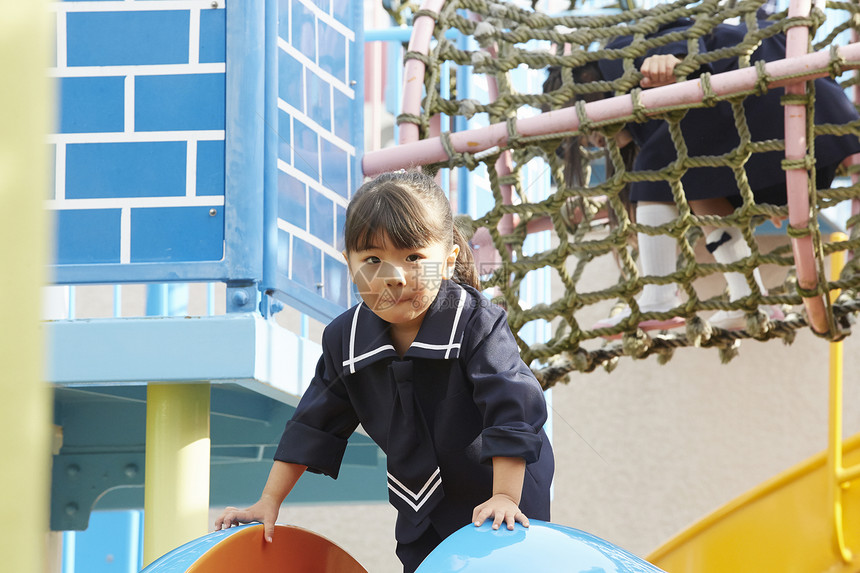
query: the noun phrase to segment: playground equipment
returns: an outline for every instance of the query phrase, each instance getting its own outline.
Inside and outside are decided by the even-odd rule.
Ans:
[[[323,321],[354,302],[337,243],[343,209],[360,176],[362,84],[356,69],[361,59],[361,3],[330,2],[328,9],[294,0],[295,13],[277,15],[284,3],[268,2],[199,3],[57,3],[53,8],[63,40],[53,73],[63,85],[62,124],[51,142],[58,169],[50,206],[58,215],[58,281],[63,284],[210,281],[226,283],[226,315],[187,318],[154,311],[155,317],[53,322],[46,327],[55,342],[47,375],[56,386],[55,421],[62,429],[63,447],[54,459],[51,517],[54,529],[83,529],[93,503],[105,508],[143,507],[144,470],[165,469],[166,478],[147,487],[147,520],[161,528],[163,537],[148,536],[147,562],[206,530],[202,504],[253,501],[260,488],[248,475],[264,475],[274,440],[310,376],[319,348],[306,338],[278,327],[272,317],[283,302]],[[632,297],[647,277],[636,277],[630,256],[624,281],[596,293],[576,286],[586,262],[623,244],[622,234],[592,241],[586,234],[599,221],[597,195],[611,195],[628,174],[596,187],[564,185],[533,201],[540,168],[524,169],[534,159],[550,164],[555,181],[564,181],[554,150],[560,140],[582,129],[607,130],[635,114],[665,111],[691,84],[621,98],[629,107],[601,115],[602,106],[592,104],[541,116],[527,102],[549,103],[552,97],[515,92],[506,74],[532,53],[515,46],[555,22],[514,6],[490,2],[452,2],[420,14],[418,20],[437,22],[435,48],[409,50],[409,62],[426,60],[425,106],[401,117],[421,135],[431,135],[432,116],[443,114],[458,132],[403,145],[405,152],[441,145],[443,164],[475,168],[460,180],[450,172],[452,196],[491,239],[485,242],[499,263],[487,278],[500,289],[526,357],[546,360],[536,369],[547,387],[573,371],[612,365],[620,356],[669,356],[673,347],[692,344],[717,347],[729,357],[742,337],[784,337],[808,322],[798,314],[758,332],[639,336],[627,333],[620,344],[603,346],[603,332],[590,331],[575,319],[582,306]],[[384,500],[384,468],[375,445],[360,434],[352,439],[338,489],[304,478],[294,500]],[[828,329],[856,308],[855,264],[844,277],[775,295],[764,301],[798,305],[838,286],[847,292],[831,309],[823,300]],[[553,303],[522,305],[521,288],[538,268],[552,270],[576,296]],[[175,456],[184,446],[145,438],[178,429],[208,388],[210,417],[175,435],[204,456]],[[834,73],[857,65],[855,47],[800,58],[821,73]],[[856,217],[848,221],[853,236],[824,244],[811,217],[810,228],[815,270],[823,256],[857,247]],[[568,16],[559,21],[593,31],[650,15],[639,10],[600,21]],[[714,1],[693,7],[701,17],[748,17],[760,3],[742,1],[723,14]],[[523,330],[561,314],[567,329],[529,344]],[[810,211],[856,196],[855,186],[842,190],[817,190]],[[464,98],[469,72],[494,76],[481,100]],[[186,490],[197,492],[192,525],[180,523],[175,498]],[[794,80],[791,64],[776,63],[754,72],[786,81]],[[785,248],[750,259],[791,267],[796,259]],[[549,62],[574,65],[575,55],[539,60],[535,52],[533,77]],[[553,231],[561,246],[532,246],[539,230]],[[731,223],[751,230],[761,213],[752,208]],[[562,208],[577,193],[580,223],[574,226]],[[160,43],[129,33],[140,26],[168,37]],[[482,129],[497,139],[473,147],[470,129]],[[534,135],[528,128],[551,118],[552,133]],[[699,301],[701,309],[728,308],[722,299]],[[684,13],[686,5],[675,2],[654,14]],[[459,53],[447,39],[452,32],[469,48]],[[718,78],[711,78],[714,98],[727,97]],[[460,15],[460,8],[483,14],[484,22]],[[167,100],[185,112],[172,114],[158,104]],[[845,545],[853,544],[852,522],[846,519]],[[685,234],[702,222],[690,217],[683,222]],[[814,18],[793,17],[791,24],[809,24]],[[649,98],[669,93],[671,98],[653,103]],[[206,471],[168,471],[188,467],[213,469]],[[844,508],[855,508],[849,491]],[[689,319],[696,305],[681,309]],[[854,7],[835,5],[853,16]],[[692,246],[694,236],[678,238]],[[857,478],[850,470],[840,480]]]
[[[517,523],[513,532],[503,528],[494,531],[488,522],[477,528],[470,523],[446,538],[422,563],[415,573],[485,573],[528,570],[546,573],[568,573],[572,571],[627,573],[662,573],[660,569],[611,543],[591,534],[569,527],[531,519],[528,529]]]
[[[857,125],[814,127],[806,116],[813,94],[805,95],[804,82],[825,75],[837,76],[860,65],[860,44],[838,46],[830,42],[853,24],[851,8],[831,5],[832,33],[813,47],[819,52],[803,56],[824,13],[807,2],[792,2],[787,15],[762,32],[755,23],[761,2],[747,1],[724,6],[714,0],[693,4],[677,2],[602,17],[550,16],[505,3],[427,1],[415,15],[416,30],[408,54],[407,81],[416,84],[424,77],[424,95],[419,107],[413,90],[405,92],[401,147],[367,154],[362,162],[365,174],[421,164],[437,168],[460,166],[487,172],[496,202],[465,223],[484,231],[478,246],[498,251],[496,266],[488,270],[485,285],[499,287],[515,331],[533,321],[554,320],[560,325],[548,341],[520,345],[525,361],[540,360],[537,374],[548,388],[573,370],[588,371],[627,355],[638,359],[656,353],[665,361],[678,346],[716,347],[725,361],[731,359],[743,337],[793,339],[792,331],[809,324],[816,333],[834,340],[845,335],[845,316],[856,311],[857,274],[852,264],[835,285],[823,279],[823,256],[857,248],[856,230],[845,242],[826,242],[817,223],[820,209],[857,196],[857,186],[817,191],[806,176],[810,150],[797,142],[812,141],[817,133],[858,133]],[[680,131],[676,140],[681,160],[655,175],[626,172],[610,134],[625,123],[664,116],[676,130],[685,110],[727,100],[737,103],[748,94],[783,86],[788,92],[786,141],[750,142],[741,107],[734,108],[743,146],[722,157],[687,158]],[[746,204],[725,220],[692,216],[682,192],[676,194],[681,217],[666,228],[646,229],[630,221],[617,198],[624,185],[637,177],[667,177],[680,191],[680,175],[685,168],[710,162],[734,168]],[[778,294],[730,303],[722,297],[700,299],[691,281],[726,269],[695,261],[694,248],[704,223],[741,227],[753,251],[752,257],[724,268],[746,273],[764,263],[796,267],[796,283]],[[679,69],[689,74],[710,58],[739,57],[740,70],[650,90],[641,90],[632,60],[662,40],[644,40],[644,34],[683,16],[696,19],[696,29],[685,37],[692,48]],[[520,66],[541,69],[553,64],[566,69],[602,58],[622,59],[627,73],[618,81],[565,86],[549,95],[516,92],[508,76]],[[576,316],[587,306],[618,299],[635,308],[634,294],[646,283],[676,283],[688,300],[670,312],[638,314],[610,330],[579,323]],[[609,153],[616,175],[597,183],[565,181],[563,166],[555,153],[563,139],[598,131],[609,139]],[[742,169],[750,154],[785,148],[790,201],[787,208],[754,205]],[[638,231],[671,234],[680,245],[682,269],[666,277],[640,277],[628,239]],[[773,323],[752,318],[745,332],[715,331],[696,316],[698,311],[758,308],[758,304],[802,304],[806,311]],[[748,22],[751,32],[738,48],[711,55],[697,53],[694,40],[716,24],[735,18]],[[523,309],[516,291],[529,273],[549,268],[564,286],[564,295],[550,303]],[[448,64],[469,67],[496,87],[497,96],[485,101],[466,99],[445,87],[452,75],[438,72]],[[765,217],[788,215],[792,248],[760,253],[751,235]],[[616,252],[622,268],[617,282],[599,291],[579,282],[590,260]],[[762,36],[785,30],[789,46],[786,60],[749,67],[749,54]],[[534,199],[520,176],[525,166],[536,162],[552,172],[557,190],[545,199]],[[689,326],[684,334],[647,335],[636,331],[639,321],[686,317]],[[438,114],[468,117],[468,128],[453,132],[431,133],[429,120]],[[548,250],[533,253],[522,247],[527,235],[550,230],[556,239]],[[590,235],[607,203],[621,222],[603,237]],[[612,54],[597,45],[613,36],[629,34],[639,38],[627,49]],[[617,97],[561,109],[574,94],[613,91]],[[446,39],[451,28],[475,40],[468,49]],[[846,288],[842,300],[831,304],[825,295],[833,288]],[[603,338],[626,333],[617,344],[603,345]],[[431,50],[428,43],[433,29],[437,40]],[[543,107],[552,109],[546,114],[533,113]]]
[[[238,571],[297,573],[368,573],[352,556],[331,541],[308,530],[293,526],[276,525],[271,543],[264,541],[261,524],[236,527],[211,533],[182,545],[158,559],[144,569],[141,573],[232,573]]]
[[[513,531],[503,528],[494,531],[488,522],[479,527],[466,525],[443,541],[420,565],[415,573],[484,573],[519,570],[535,570],[544,573],[567,573],[571,571],[626,573],[661,573],[660,569],[607,541],[583,531],[534,519],[528,529],[517,523]],[[214,532],[185,544],[163,556],[144,569],[141,573],[230,573],[240,570],[261,572],[276,571],[285,573],[368,573],[361,565],[334,543],[305,529],[276,524],[273,543],[264,542],[261,524],[241,526]]]

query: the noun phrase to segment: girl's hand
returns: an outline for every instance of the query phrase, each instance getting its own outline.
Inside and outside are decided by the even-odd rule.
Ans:
[[[476,527],[482,525],[486,519],[493,518],[493,523],[492,528],[498,530],[502,522],[506,522],[508,530],[514,530],[514,522],[519,522],[525,527],[529,527],[529,520],[519,509],[518,504],[510,497],[504,494],[496,494],[487,501],[475,508],[473,512],[473,522]]]
[[[640,70],[644,77],[640,82],[641,88],[650,88],[663,86],[671,84],[675,82],[674,67],[682,61],[674,55],[653,55],[645,59]]]
[[[272,504],[267,500],[262,498],[249,508],[241,509],[234,507],[227,507],[215,521],[214,526],[215,531],[232,527],[243,523],[260,522],[264,525],[264,536],[267,542],[272,542],[274,532],[274,528],[278,513],[278,504]]]

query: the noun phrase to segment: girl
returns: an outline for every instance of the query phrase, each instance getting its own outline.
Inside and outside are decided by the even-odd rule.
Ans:
[[[735,149],[740,141],[729,102],[721,102],[714,106],[689,110],[680,124],[689,157],[726,154]],[[727,216],[743,203],[734,172],[728,167],[699,167],[688,169],[680,178],[692,211],[698,215]],[[676,148],[665,120],[652,120],[642,123],[630,123],[615,138],[632,171],[660,170],[677,159]],[[785,174],[781,165],[785,152],[778,150],[752,154],[744,166],[749,184],[757,203],[786,204]],[[629,202],[636,204],[636,221],[641,224],[657,226],[675,221],[678,215],[668,181],[635,181],[630,187]],[[749,96],[744,101],[744,111],[753,142],[784,138],[784,108],[779,104],[784,89],[773,89],[760,96]],[[689,51],[686,37],[656,47],[633,63],[642,74],[641,86],[646,89],[675,82],[674,68]],[[829,188],[838,166],[849,155],[860,152],[860,143],[855,135],[847,136],[820,136],[815,140],[816,182],[818,188]],[[845,124],[858,119],[858,114],[838,85],[828,78],[815,80],[815,123]],[[670,236],[638,233],[642,275],[664,276],[675,272],[676,240]],[[705,227],[706,247],[719,264],[730,264],[750,256],[752,251],[738,228]],[[695,37],[700,55],[742,44],[748,34],[746,25],[719,24],[706,35]],[[676,284],[645,284],[637,303],[641,311],[667,311],[679,305]],[[622,59],[604,59],[573,70],[574,83],[618,80],[624,73]],[[785,58],[785,35],[775,34],[762,40],[750,57],[751,63]],[[725,273],[730,301],[736,301],[753,293],[745,273]],[[746,323],[744,311],[718,311],[709,320],[713,325],[728,329],[742,329]],[[693,76],[704,72],[719,73],[739,68],[736,51],[734,56],[727,56],[704,65]],[[663,26],[647,38],[683,34],[693,25],[693,20],[681,19]],[[552,69],[543,91],[549,91],[561,85],[560,69]],[[615,38],[605,47],[609,50],[623,49],[631,44],[632,36]],[[599,322],[595,327],[614,326],[631,314],[628,308],[615,317]],[[781,319],[782,314],[778,307],[765,306],[761,308],[770,318]],[[753,283],[762,294],[767,294],[757,268],[752,273]],[[578,145],[566,144],[568,162],[579,163],[573,152]],[[666,323],[654,321],[640,325],[645,328],[666,328]],[[602,94],[588,94],[586,101],[602,98]],[[760,29],[767,27],[769,22],[759,22]]]
[[[454,225],[448,200],[432,179],[418,172],[384,174],[364,184],[353,197],[346,212],[344,257],[363,301],[337,318],[323,331],[323,352],[314,377],[282,435],[268,480],[259,501],[243,511],[229,506],[215,522],[215,530],[250,521],[263,521],[266,540],[270,540],[280,505],[306,469],[336,478],[349,437],[359,424],[387,455],[389,500],[398,512],[395,534],[398,555],[406,572],[414,571],[427,554],[447,536],[471,521],[477,526],[490,518],[496,530],[503,523],[512,530],[515,522],[528,526],[528,517],[549,520],[551,482],[554,466],[552,449],[542,427],[547,418],[546,403],[539,384],[521,358],[502,309],[489,303],[478,290],[477,273],[467,244]]]

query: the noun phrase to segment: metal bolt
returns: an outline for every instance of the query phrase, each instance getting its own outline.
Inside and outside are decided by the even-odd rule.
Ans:
[[[66,472],[67,476],[71,477],[75,477],[80,471],[80,469],[78,465],[74,464],[71,464],[66,467]]]
[[[77,513],[79,508],[77,504],[73,502],[71,502],[66,505],[64,509],[66,514],[69,516],[72,516]]]
[[[138,465],[131,463],[125,466],[124,471],[125,475],[129,478],[133,478],[138,475],[139,470]]]
[[[233,303],[237,306],[243,306],[248,303],[249,298],[247,293],[241,290],[237,291],[233,294]]]
[[[324,287],[324,283],[323,282],[320,282],[316,283],[316,288],[318,289],[322,289]]]
[[[350,82],[350,86],[354,86],[357,85],[357,80],[351,80]]]
[[[211,3],[211,8],[215,9],[218,8],[219,4],[218,4],[217,0],[213,0]]]
[[[217,212],[217,209],[213,208],[212,207],[209,211],[209,215],[212,216],[216,216]]]

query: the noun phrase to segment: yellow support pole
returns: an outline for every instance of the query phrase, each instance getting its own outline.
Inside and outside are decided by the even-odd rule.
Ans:
[[[829,481],[828,485],[831,517],[834,530],[834,542],[836,551],[845,563],[850,563],[853,558],[851,550],[846,546],[844,533],[843,518],[842,490],[847,484],[843,478],[843,442],[842,437],[843,389],[843,343],[839,341],[830,343],[829,356],[829,416],[827,461],[829,473]],[[831,254],[831,280],[837,281],[845,263],[845,251],[836,251]],[[849,238],[843,233],[833,233],[830,237],[830,243],[845,241]],[[840,293],[838,289],[830,292],[831,302],[834,302]]]
[[[144,566],[169,551],[189,541],[205,534],[208,530],[210,455],[209,415],[210,409],[210,385],[205,383],[150,385],[147,394],[144,520]]]
[[[0,453],[0,507],[4,508],[5,519],[0,522],[0,560],[4,571],[39,572],[43,570],[49,507],[49,472],[51,448],[50,388],[42,378],[43,340],[40,324],[41,290],[45,282],[49,234],[44,207],[50,169],[46,139],[52,116],[51,93],[47,71],[51,42],[47,5],[43,0],[0,0],[0,64],[3,86],[0,90],[0,326]]]

